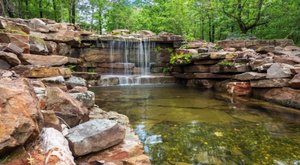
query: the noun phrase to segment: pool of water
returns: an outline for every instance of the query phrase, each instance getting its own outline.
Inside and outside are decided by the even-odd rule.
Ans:
[[[152,164],[157,165],[184,165],[193,164],[197,165],[226,164],[230,165],[239,164],[269,164],[300,164],[300,125],[288,120],[283,120],[278,113],[272,115],[272,110],[268,111],[258,106],[248,106],[247,101],[239,105],[229,100],[225,101],[219,98],[217,94],[213,92],[175,86],[152,87],[148,86],[141,87],[136,86],[132,87],[127,87],[91,88],[96,94],[96,102],[103,110],[110,111],[116,111],[128,116],[134,129],[144,144],[145,151],[151,158]]]

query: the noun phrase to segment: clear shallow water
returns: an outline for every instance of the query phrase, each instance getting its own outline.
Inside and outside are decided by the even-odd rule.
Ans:
[[[289,121],[285,121],[273,114],[258,107],[254,108],[249,107],[245,104],[238,106],[227,101],[219,100],[213,92],[181,87],[141,87],[135,86],[128,87],[92,88],[96,95],[96,102],[103,110],[119,112],[128,116],[136,132],[144,144],[146,153],[151,157],[151,161],[155,165],[222,164],[232,165],[237,164],[300,164],[300,125]]]

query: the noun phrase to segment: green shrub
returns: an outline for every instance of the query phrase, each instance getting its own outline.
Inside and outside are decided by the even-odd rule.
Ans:
[[[170,60],[170,64],[187,64],[191,63],[192,57],[192,55],[190,54],[184,54],[182,53],[178,54],[172,53],[174,54],[171,54]]]

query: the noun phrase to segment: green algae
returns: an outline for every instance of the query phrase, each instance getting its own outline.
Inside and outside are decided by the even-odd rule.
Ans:
[[[254,100],[244,98],[240,104],[231,100],[225,101],[218,99],[214,93],[210,91],[198,91],[194,89],[175,87],[164,87],[160,88],[144,87],[124,87],[122,88],[99,88],[93,89],[97,95],[96,102],[105,110],[113,110],[124,114],[128,116],[136,132],[144,144],[146,153],[151,157],[152,164],[157,165],[172,165],[176,164],[180,165],[193,164],[227,164],[232,165],[237,164],[296,164],[300,159],[300,129],[299,125],[290,121],[286,121],[280,118],[279,111],[280,107],[276,107],[276,113],[272,115],[272,110],[265,110],[267,103],[261,102],[256,103]],[[270,106],[273,110],[275,106]],[[259,107],[263,104],[263,108]]]

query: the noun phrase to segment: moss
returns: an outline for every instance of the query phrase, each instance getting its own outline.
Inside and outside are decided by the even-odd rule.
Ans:
[[[25,36],[30,36],[28,34],[20,30],[9,28],[5,29],[0,29],[0,33],[12,33],[19,34]]]

